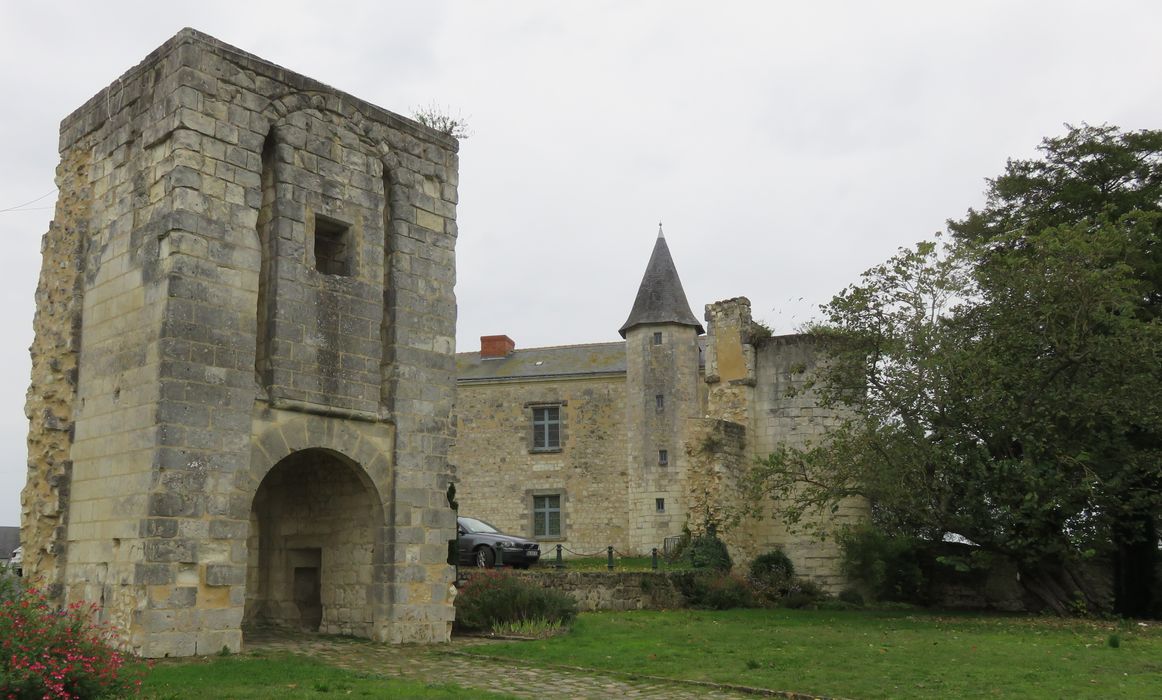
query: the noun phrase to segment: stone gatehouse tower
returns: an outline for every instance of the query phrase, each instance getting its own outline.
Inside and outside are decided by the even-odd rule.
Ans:
[[[21,503],[25,569],[64,601],[95,600],[129,649],[148,657],[193,655],[240,648],[243,623],[280,625],[396,642],[445,641],[452,621],[445,542],[454,537],[454,516],[445,499],[454,371],[457,142],[444,135],[186,28],[61,123],[57,213],[44,240],[29,396],[29,474]]]

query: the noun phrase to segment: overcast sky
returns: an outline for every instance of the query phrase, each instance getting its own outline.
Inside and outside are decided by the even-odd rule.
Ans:
[[[481,334],[508,333],[520,347],[612,341],[629,311],[660,220],[695,314],[711,301],[747,295],[757,318],[789,333],[858,274],[981,203],[985,178],[1000,174],[1007,157],[1029,157],[1044,136],[1063,133],[1063,123],[1115,124],[1127,129],[1161,128],[1162,2],[631,2],[366,2],[310,1],[162,3],[0,0],[0,83],[5,91],[0,118],[0,210],[37,200],[19,210],[0,212],[0,328],[0,525],[19,525],[19,493],[26,475],[24,397],[27,386],[40,239],[52,216],[59,121],[186,25],[400,114],[434,102],[469,118],[473,134],[461,146],[457,298],[459,302],[458,350],[476,350]]]

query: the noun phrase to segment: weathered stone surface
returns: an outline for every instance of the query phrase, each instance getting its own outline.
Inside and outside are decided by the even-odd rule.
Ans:
[[[517,574],[545,588],[565,593],[575,600],[580,611],[618,611],[648,609],[657,610],[680,608],[686,606],[686,601],[669,575],[663,572],[564,572],[549,571]]]
[[[237,649],[240,623],[291,603],[295,613],[269,619],[299,626],[293,571],[279,552],[318,548],[323,625],[330,630],[398,641],[442,641],[448,636],[450,568],[423,538],[392,526],[403,516],[446,541],[453,533],[444,491],[450,478],[446,458],[453,390],[456,141],[191,30],[184,30],[62,122],[57,216],[45,237],[29,398],[29,480],[22,499],[26,568],[71,599],[105,600],[104,615],[128,647],[149,657]],[[282,474],[303,454],[317,470],[338,463],[348,478],[298,479],[263,492],[264,477]],[[328,497],[366,504],[380,524],[321,512],[308,504]],[[298,506],[292,517],[256,508],[261,493]],[[406,603],[388,593],[407,588]]]

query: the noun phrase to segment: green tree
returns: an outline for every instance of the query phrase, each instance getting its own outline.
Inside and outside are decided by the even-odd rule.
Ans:
[[[1004,174],[988,181],[986,206],[979,210],[970,209],[964,219],[948,221],[949,229],[958,239],[979,242],[1013,240],[1013,233],[1036,232],[1056,226],[1082,224],[1094,226],[1104,222],[1118,222],[1130,229],[1141,216],[1162,211],[1162,130],[1123,131],[1113,126],[1083,126],[1068,126],[1065,136],[1044,139],[1040,147],[1042,158],[1027,160],[1008,160]],[[1162,221],[1154,217],[1152,226],[1134,231],[1146,239],[1136,241],[1136,258],[1127,261],[1147,284],[1143,306],[1157,316],[1162,310]]]
[[[1155,193],[1132,205],[1113,187],[1109,205],[1094,198],[1089,213],[1061,214],[1047,189],[1060,186],[1073,203],[1081,186],[1060,173],[1106,170],[1082,158],[1071,161],[1058,151],[1092,152],[1088,140],[1107,145],[1126,140],[1112,129],[1083,127],[1063,139],[1046,141],[1047,157],[1042,163],[1010,162],[1006,176],[990,182],[989,207],[951,226],[957,237],[952,244],[924,243],[873,269],[823,307],[824,319],[810,330],[826,348],[831,360],[819,369],[811,385],[825,404],[849,408],[848,420],[823,443],[803,449],[782,446],[755,470],[759,492],[775,496],[789,522],[855,494],[869,498],[875,524],[887,532],[938,539],[951,532],[1020,562],[1024,586],[1055,610],[1065,613],[1079,596],[1094,611],[1108,604],[1077,567],[1078,562],[1095,553],[1114,555],[1119,574],[1118,610],[1132,614],[1146,613],[1153,566],[1124,569],[1125,547],[1154,550],[1157,537],[1152,523],[1162,504],[1162,400],[1162,327],[1151,309],[1158,292],[1150,269],[1162,220]],[[1150,173],[1123,182],[1157,182],[1158,158],[1155,150]],[[1007,175],[1042,184],[1020,193]],[[1138,594],[1126,596],[1129,575]]]
[[[1004,246],[1013,254],[1022,251],[1027,236],[1055,226],[1085,226],[1089,231],[1112,226],[1120,231],[1125,245],[1112,247],[1107,263],[1123,262],[1142,283],[1136,312],[1146,318],[1162,318],[1162,217],[1156,216],[1162,209],[1162,130],[1123,131],[1113,126],[1084,126],[1068,127],[1064,136],[1042,140],[1040,159],[1009,161],[1003,174],[988,184],[986,206],[979,211],[970,210],[962,221],[949,221],[950,230],[960,239],[991,247]],[[1142,615],[1150,610],[1158,556],[1158,510],[1122,508],[1111,532],[1119,612]],[[1156,424],[1129,426],[1124,437],[1138,447],[1158,448],[1162,431]],[[1124,482],[1125,489],[1162,488],[1162,479],[1155,473]],[[1118,472],[1117,464],[1105,466],[1101,473]],[[1162,612],[1162,600],[1153,601],[1154,613]]]

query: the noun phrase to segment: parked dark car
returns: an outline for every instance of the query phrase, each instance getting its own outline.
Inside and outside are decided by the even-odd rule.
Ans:
[[[520,537],[503,533],[488,523],[478,519],[464,516],[458,518],[459,542],[459,557],[461,566],[494,567],[499,551],[502,564],[520,568],[527,568],[538,561],[540,557],[540,550],[537,542]]]

